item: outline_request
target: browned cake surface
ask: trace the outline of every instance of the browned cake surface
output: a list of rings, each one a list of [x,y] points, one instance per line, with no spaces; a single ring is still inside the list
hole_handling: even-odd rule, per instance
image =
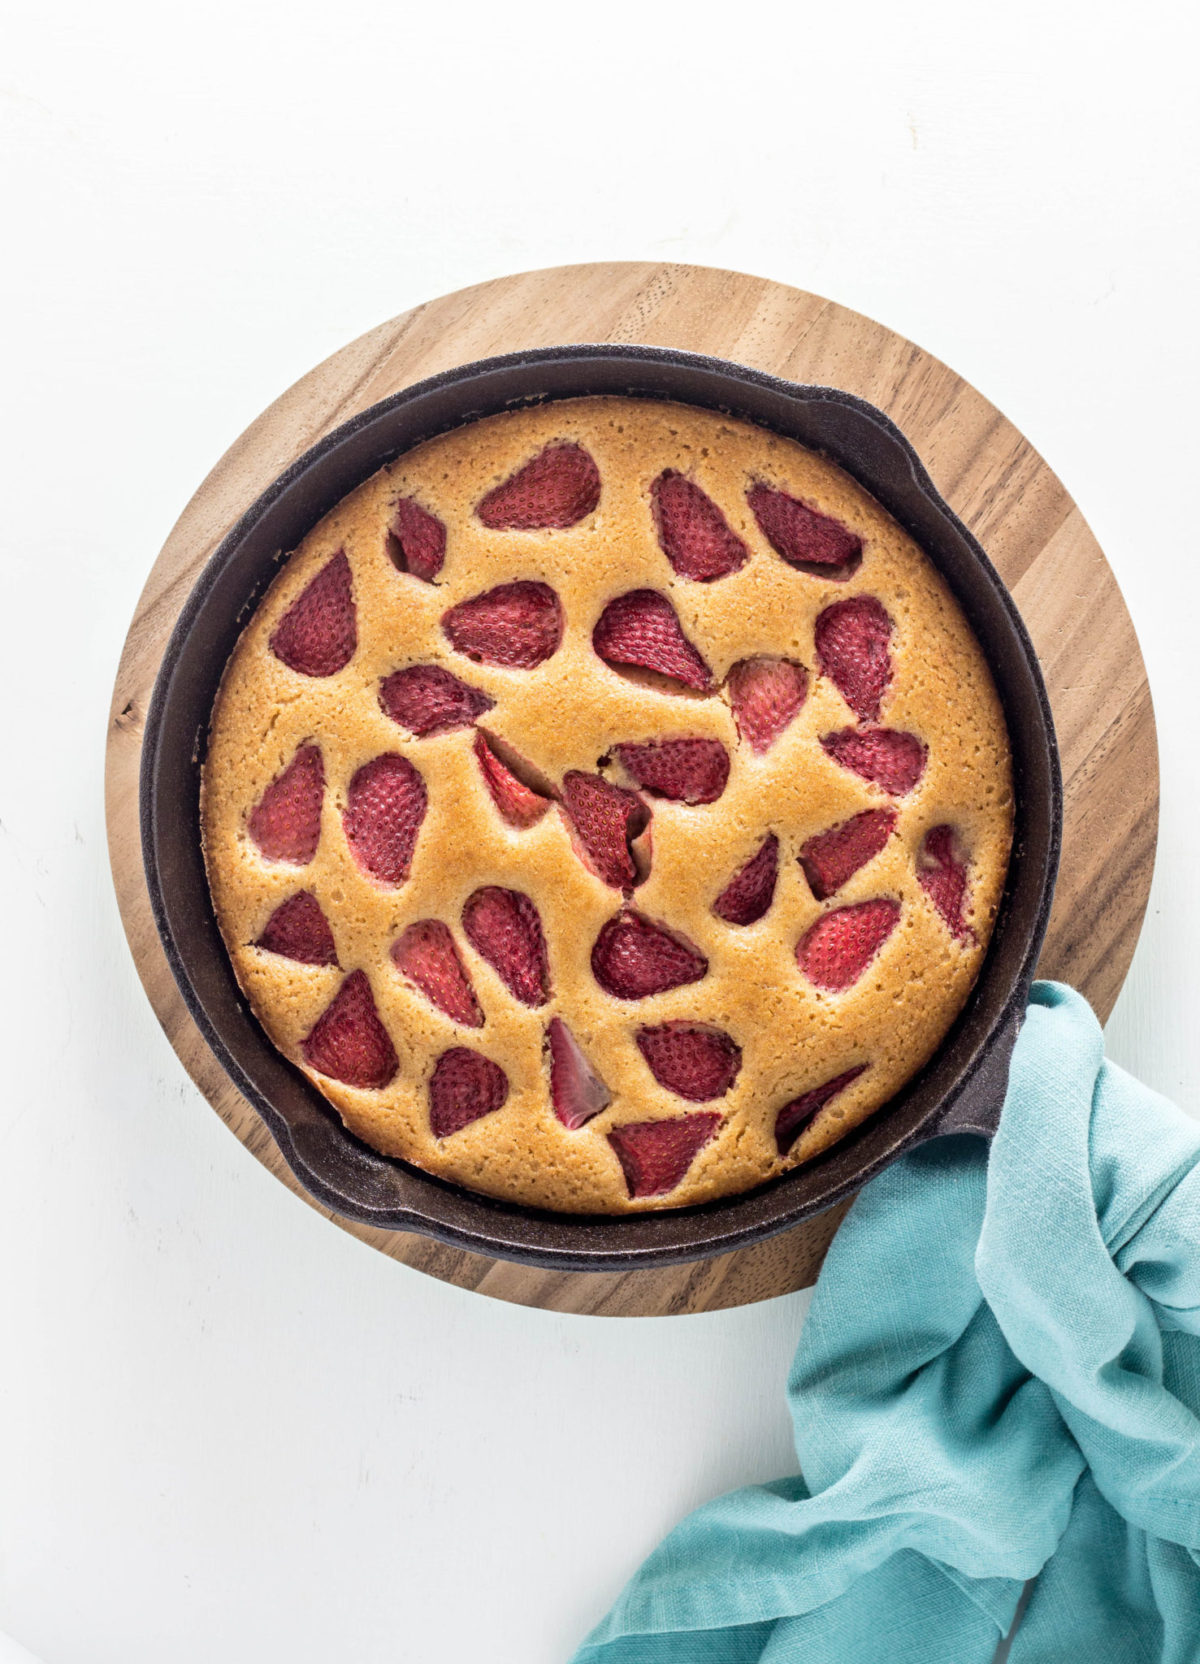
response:
[[[1011,769],[1003,715],[983,657],[946,585],[907,534],[841,469],[794,443],[714,413],[663,403],[597,397],[482,420],[418,447],[346,497],[302,542],[247,625],[222,681],[203,777],[204,850],[217,915],[239,982],[268,1034],[368,1144],[476,1191],[556,1210],[611,1213],[694,1203],[754,1186],[826,1148],[886,1102],[935,1050],[976,980],[1002,891],[1011,840]],[[556,800],[527,826],[506,821],[483,779],[472,725],[417,737],[380,705],[383,679],[413,665],[439,666],[494,702],[476,721],[529,785],[556,796],[573,770],[641,794],[651,835],[637,840],[637,887],[604,881]],[[533,668],[482,662],[455,647],[442,626],[449,608],[514,581],[548,585],[562,606],[562,644]],[[599,503],[564,528],[496,529],[476,513],[482,499],[546,448],[582,446],[599,470]],[[711,677],[710,691],[604,662],[592,633],[610,601],[640,590],[665,598]],[[652,486],[668,469],[686,476],[721,512],[743,564],[707,582],[686,576],[667,558],[669,491],[656,518]],[[634,999],[598,979],[592,950],[623,905],[667,932],[691,981]],[[637,782],[616,747],[685,737],[717,741],[729,758],[728,779],[713,802],[674,801]],[[781,559],[747,498],[756,481],[805,505],[861,541],[861,556],[831,570]],[[392,960],[393,945],[422,920],[447,928],[482,1022],[454,1021]],[[733,666],[765,658],[803,666],[807,697],[764,752],[747,742],[753,714],[735,722]],[[545,941],[546,981],[514,997],[511,944],[497,953],[494,912],[471,939],[462,919],[472,896],[495,888],[527,898]],[[850,597],[871,597],[886,620],[879,714],[834,643],[821,661],[817,620]],[[301,758],[320,753],[319,818],[277,859],[263,854],[263,794]],[[905,757],[925,755],[915,785],[885,789],[839,762],[820,741],[853,730],[869,750],[880,730],[914,736]],[[799,856],[814,837],[872,810],[882,846],[830,893]],[[557,1017],[602,1081],[583,1126],[564,1125],[553,1096],[546,1027]],[[387,535],[403,498],[445,526],[444,559],[432,583],[398,567]],[[772,835],[778,842],[778,877],[762,918],[741,924],[714,913],[714,902]],[[417,826],[406,876],[395,882],[363,869],[343,822],[356,771],[386,755],[401,807],[358,785],[356,844],[384,865]],[[337,964],[306,963],[256,943],[291,946],[296,933],[267,923],[299,891],[316,898]],[[344,586],[313,626],[279,625],[319,573],[332,591],[346,559],[354,630],[332,649],[319,633],[344,627]],[[789,1149],[780,1111],[851,1074],[820,1108],[802,1101]],[[447,1051],[440,1076],[450,1131],[434,1135],[430,1079]],[[619,1129],[661,1119],[681,1122],[666,1145]],[[346,1085],[311,1063],[370,1072],[385,1085]],[[345,1022],[317,1026],[350,977]],[[313,906],[305,902],[301,934],[311,958]],[[265,842],[279,856],[279,813]],[[497,1066],[481,1071],[458,1048]]]

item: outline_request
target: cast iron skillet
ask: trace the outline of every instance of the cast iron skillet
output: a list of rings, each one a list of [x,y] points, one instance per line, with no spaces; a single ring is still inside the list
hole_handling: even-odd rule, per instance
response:
[[[155,921],[188,1009],[233,1081],[264,1118],[290,1167],[307,1191],[337,1213],[382,1228],[417,1232],[477,1253],[559,1269],[613,1271],[703,1258],[769,1237],[844,1198],[901,1153],[946,1132],[993,1133],[1004,1097],[1010,1058],[1048,918],[1059,856],[1062,788],[1050,707],[1031,643],[1011,599],[983,551],[938,495],[913,450],[892,422],[868,403],[835,389],[792,384],[728,362],[670,350],[632,346],[584,345],[505,356],[470,364],[424,381],[367,410],[317,444],[270,487],[230,532],[200,575],[168,644],[148,714],[141,774],[140,809],[144,858]],[[1006,890],[982,973],[962,1014],[929,1065],[880,1112],[820,1158],[749,1193],[697,1207],[621,1218],[561,1216],[484,1199],[376,1153],[347,1132],[326,1100],[271,1045],[240,995],[211,907],[201,854],[198,787],[209,719],[222,670],[248,617],[284,558],[327,511],[374,471],[423,439],[473,419],[524,404],[595,393],[646,396],[717,409],[757,423],[827,454],[848,470],[906,527],[948,580],[984,649],[1003,702],[1012,744],[1016,803],[1015,838]]]

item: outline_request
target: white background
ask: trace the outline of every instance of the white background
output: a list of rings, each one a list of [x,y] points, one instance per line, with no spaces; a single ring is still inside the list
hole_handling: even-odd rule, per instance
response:
[[[110,892],[100,799],[106,708],[120,645],[145,574],[179,510],[226,445],[291,381],[346,340],[425,297],[515,269],[598,258],[665,258],[739,267],[838,298],[924,344],[989,395],[1049,458],[1087,514],[1123,584],[1150,665],[1163,759],[1163,820],[1152,912],[1108,1038],[1116,1058],[1200,1114],[1197,632],[1197,44],[1186,5],[1006,4],[459,6],[216,0],[197,6],[9,0],[0,52],[3,183],[0,666],[3,670],[0,1195],[0,1625],[48,1664],[318,1664],[551,1664],[563,1660],[662,1531],[701,1499],[793,1468],[782,1385],[808,1297],[684,1320],[597,1320],[512,1308],[434,1282],[380,1257],[318,1219],[243,1151],[187,1081],[140,994]]]

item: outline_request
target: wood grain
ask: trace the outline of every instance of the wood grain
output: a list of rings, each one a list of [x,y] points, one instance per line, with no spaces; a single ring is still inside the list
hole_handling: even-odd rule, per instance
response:
[[[1129,967],[1149,893],[1157,828],[1157,749],[1151,699],[1138,644],[1118,586],[1083,517],[1046,463],[999,412],[945,365],[884,327],[825,299],[762,279],[709,268],[622,262],[523,273],[438,298],[380,326],[338,352],[281,396],[232,446],[187,505],[150,573],[133,620],[117,675],[108,734],[106,782],[110,859],[127,936],[147,994],[185,1069],[243,1144],[298,1195],[302,1195],[259,1117],[231,1085],[185,1012],[153,926],[140,855],[136,794],[144,717],[165,641],[199,572],[228,529],[277,474],[323,435],[366,407],[429,374],[492,354],[578,342],[639,342],[709,353],[803,382],[830,384],[860,395],[886,411],[912,440],[939,489],[988,551],[1019,605],[1045,671],[1062,753],[1065,792],[1064,861],[1040,973],[1072,982],[1107,1018]],[[379,1232],[326,1214],[362,1241],[427,1274],[505,1300],[564,1311],[610,1315],[665,1315],[740,1306],[811,1284],[844,1209],[836,1209],[766,1243],[699,1264],[622,1275],[549,1273],[474,1256],[409,1235]]]

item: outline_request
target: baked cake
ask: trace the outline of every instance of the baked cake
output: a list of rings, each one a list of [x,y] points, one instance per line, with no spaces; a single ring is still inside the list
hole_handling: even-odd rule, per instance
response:
[[[979,973],[1004,883],[1013,827],[1010,754],[1002,710],[982,653],[948,588],[922,551],[866,491],[826,458],[750,424],[672,403],[597,396],[484,418],[418,446],[344,498],[286,560],[231,656],[216,703],[203,779],[202,829],[213,904],[240,985],[269,1036],[368,1145],[476,1192],[552,1210],[605,1215],[692,1204],[752,1188],[812,1158],[884,1105],[937,1049]]]

